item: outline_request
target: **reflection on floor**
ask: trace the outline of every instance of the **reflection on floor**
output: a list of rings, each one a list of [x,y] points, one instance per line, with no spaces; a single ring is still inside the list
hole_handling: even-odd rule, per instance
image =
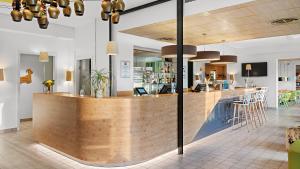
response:
[[[126,167],[118,167],[118,169],[249,169],[287,169],[287,154],[285,148],[285,128],[288,126],[299,126],[300,120],[300,106],[298,105],[288,109],[274,110],[269,110],[269,120],[268,124],[252,131],[248,133],[246,128],[234,129],[229,129],[205,138],[185,147],[185,154],[181,156],[176,155],[176,151],[174,151],[142,164]],[[35,144],[32,140],[31,122],[24,122],[19,132],[3,134],[0,135],[0,168],[3,169],[88,169],[104,169],[101,167],[91,167],[80,164],[49,150],[39,145]]]

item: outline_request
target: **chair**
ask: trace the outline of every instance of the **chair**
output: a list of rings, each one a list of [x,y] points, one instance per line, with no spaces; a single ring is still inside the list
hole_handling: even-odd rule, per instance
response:
[[[241,127],[242,125],[243,119],[245,119],[248,131],[249,133],[249,123],[251,123],[253,129],[254,127],[254,126],[252,122],[253,117],[252,116],[250,112],[250,108],[251,94],[249,94],[249,93],[243,96],[242,96],[241,100],[233,102],[234,108],[234,112],[232,120],[232,128],[235,124],[236,118],[237,120],[237,124],[241,123]]]
[[[257,99],[257,104],[259,111],[260,109],[260,114],[263,118],[262,119],[264,118],[265,121],[267,121],[267,118],[265,108],[265,102],[266,98],[265,100],[266,94],[265,96],[265,91],[258,91],[256,95]]]
[[[288,169],[300,169],[300,127],[294,127],[296,128],[291,128],[287,129],[286,134],[286,147],[288,151]]]

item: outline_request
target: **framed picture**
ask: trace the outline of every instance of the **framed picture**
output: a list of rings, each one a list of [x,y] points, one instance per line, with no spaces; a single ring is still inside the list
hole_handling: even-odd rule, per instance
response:
[[[130,61],[121,61],[120,64],[120,77],[123,78],[129,78],[131,77],[130,66]]]

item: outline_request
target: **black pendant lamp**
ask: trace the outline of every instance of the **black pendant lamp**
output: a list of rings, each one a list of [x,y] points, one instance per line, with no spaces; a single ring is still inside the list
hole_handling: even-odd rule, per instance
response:
[[[224,54],[220,56],[220,60],[212,61],[211,60],[211,64],[226,64],[237,63],[237,56],[235,55],[224,55]],[[225,46],[225,42],[227,41],[223,40],[222,41],[223,45],[223,49]]]
[[[197,51],[197,56],[190,59],[189,61],[196,62],[211,61],[220,60],[220,52],[218,51],[199,51],[198,53]]]
[[[220,58],[220,60],[210,62],[212,63],[210,64],[226,64],[237,63],[237,56],[233,55],[221,55]]]
[[[165,46],[161,48],[161,56],[164,58],[176,58],[177,56],[177,45],[168,45],[170,46]],[[196,56],[197,54],[197,47],[192,45],[183,45],[183,57],[186,58],[191,58]]]

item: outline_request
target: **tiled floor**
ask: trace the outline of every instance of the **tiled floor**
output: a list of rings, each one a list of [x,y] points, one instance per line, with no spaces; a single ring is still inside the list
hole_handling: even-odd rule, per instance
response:
[[[287,169],[287,154],[285,148],[285,128],[288,126],[300,126],[300,104],[287,109],[282,109],[278,111],[272,110],[268,112],[269,120],[267,124],[248,133],[245,127],[233,130],[233,129],[226,130],[201,140],[185,147],[185,154],[181,156],[176,155],[176,151],[174,151],[142,164],[126,167],[118,167],[115,169]],[[31,138],[31,122],[27,122],[22,124],[21,132],[9,133],[0,135],[0,169],[89,169],[105,169],[102,167],[92,167],[83,165],[71,160],[34,143]]]

